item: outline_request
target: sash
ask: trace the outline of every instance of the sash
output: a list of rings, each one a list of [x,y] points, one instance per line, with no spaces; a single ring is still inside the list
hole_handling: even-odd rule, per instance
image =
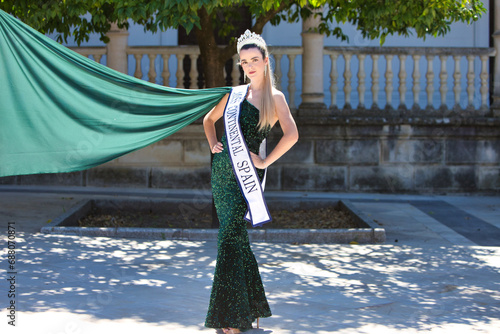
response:
[[[224,113],[224,124],[228,147],[228,153],[232,164],[233,170],[241,192],[247,203],[248,209],[245,219],[251,222],[253,227],[259,226],[263,224],[272,221],[263,195],[263,185],[260,183],[257,172],[254,166],[241,130],[239,121],[240,107],[247,94],[248,85],[243,85],[232,88]],[[263,142],[259,155],[262,155]],[[265,182],[265,175],[262,181]]]

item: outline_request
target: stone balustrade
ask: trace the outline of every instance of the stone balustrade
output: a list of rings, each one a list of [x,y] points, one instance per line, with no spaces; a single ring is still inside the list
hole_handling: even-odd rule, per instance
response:
[[[106,47],[70,47],[70,49],[86,57],[90,58],[99,63],[101,63],[101,59],[105,56],[107,55],[107,51]]]
[[[326,91],[325,104],[333,111],[351,112],[354,108],[358,111],[380,110],[406,112],[431,112],[443,114],[451,112],[473,112],[481,116],[489,113],[490,97],[489,58],[495,56],[495,50],[491,48],[437,48],[357,47],[324,47],[325,71],[330,73]],[[129,69],[134,68],[132,75],[155,83],[182,88],[204,88],[204,83],[200,74],[199,61],[200,54],[198,46],[162,46],[160,47],[127,47]],[[273,59],[277,86],[287,97],[291,110],[296,109],[299,104],[296,83],[297,75],[302,75],[296,64],[303,53],[303,47],[269,47]],[[227,84],[232,85],[242,80],[241,72],[237,64],[238,58],[236,54],[224,70]],[[97,47],[72,48],[83,55],[90,57],[99,62],[106,53],[106,48]],[[191,66],[194,62],[198,66]]]
[[[270,47],[269,50],[275,63],[274,65],[274,69],[276,80],[276,85],[279,90],[283,90],[287,96],[289,105],[292,110],[298,108],[295,100],[296,90],[296,75],[297,77],[296,61],[297,57],[302,55],[303,51],[303,47]],[[286,72],[285,69],[282,59],[286,58],[288,68]],[[284,73],[287,72],[286,79],[287,84],[286,91],[283,83],[285,80]]]
[[[190,88],[204,88],[203,82],[199,78],[200,74],[200,70],[199,66],[190,66],[194,63],[198,64],[198,60],[200,53],[198,46],[174,46],[170,47],[128,47],[127,53],[133,56],[133,60],[135,64],[135,70],[133,74],[136,78],[144,79],[144,68],[147,68],[147,80],[169,86],[173,86],[170,79],[172,72],[170,64],[170,57],[175,58],[176,69],[175,76],[175,87]],[[271,47],[270,49],[275,65],[275,72],[278,88],[282,89],[281,84],[284,71],[280,61],[285,57],[287,60],[287,64],[293,64],[293,66],[288,66],[286,73],[287,88],[285,93],[288,93],[290,108],[295,108],[296,77],[295,58],[302,54],[302,47]],[[229,74],[224,67],[224,75],[229,85],[241,82],[241,74],[238,64],[238,56],[235,54],[230,64],[231,71]],[[185,57],[189,57],[189,71],[185,70],[183,61]],[[161,71],[161,79],[157,76]],[[149,66],[153,63],[156,66]],[[169,67],[164,65],[169,63]]]
[[[489,58],[495,56],[495,50],[488,48],[435,48],[357,47],[325,47],[324,53],[330,57],[330,108],[337,109],[343,105],[343,109],[353,109],[352,96],[356,92],[357,109],[389,109],[404,111],[409,109],[414,111],[424,110],[429,111],[438,110],[442,112],[467,110],[478,112],[483,115],[489,112]],[[354,75],[358,78],[356,83],[352,80]],[[427,101],[421,100],[423,94]],[[369,87],[371,94],[366,94]],[[355,64],[357,71],[352,70]],[[366,77],[370,77],[370,83]]]
[[[148,69],[146,78],[149,82],[158,83],[168,86],[172,86],[170,83],[171,73],[170,66],[164,66],[168,64],[171,57],[176,58],[177,67],[175,72],[176,84],[176,88],[188,88],[193,89],[198,88],[198,77],[199,75],[198,66],[190,66],[190,71],[185,74],[184,65],[184,58],[189,56],[190,64],[197,63],[200,53],[198,46],[164,46],[162,47],[127,47],[127,54],[133,56],[135,64],[135,70],[133,74],[136,78],[144,79],[144,66]],[[157,66],[151,66],[151,64],[156,64],[159,57],[159,70],[156,69]],[[187,77],[187,85],[183,82],[186,75]],[[158,79],[158,73],[160,73],[162,81]],[[146,57],[148,61],[145,61]]]

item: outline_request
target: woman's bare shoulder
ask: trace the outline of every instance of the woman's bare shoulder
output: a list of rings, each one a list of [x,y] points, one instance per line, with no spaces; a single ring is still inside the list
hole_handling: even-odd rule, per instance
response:
[[[226,104],[229,97],[229,93],[226,93],[222,98],[219,103],[222,104],[226,105],[224,104]]]
[[[286,99],[284,94],[279,90],[275,88],[273,88],[272,92],[275,103],[286,103]]]

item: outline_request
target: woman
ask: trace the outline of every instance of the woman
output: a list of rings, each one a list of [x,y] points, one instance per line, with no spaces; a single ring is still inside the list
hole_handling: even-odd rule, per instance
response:
[[[214,157],[212,165],[212,189],[214,201],[220,223],[218,239],[218,253],[213,285],[205,326],[211,328],[222,328],[225,333],[235,333],[252,328],[252,322],[261,317],[270,317],[271,313],[265,294],[257,263],[250,246],[244,217],[247,211],[247,202],[242,193],[244,189],[237,179],[233,170],[234,159],[229,151],[227,134],[230,133],[230,143],[234,141],[232,130],[225,133],[220,142],[216,138],[215,122],[222,117],[230,99],[228,93],[205,117],[203,123],[207,139]],[[241,65],[245,75],[250,81],[248,87],[243,87],[246,94],[242,94],[242,101],[239,105],[239,125],[251,159],[261,180],[264,174],[264,170],[292,147],[298,139],[298,132],[283,94],[274,87],[266,43],[261,36],[247,31],[238,39],[237,48]],[[263,158],[258,155],[260,145],[278,120],[284,134],[277,145],[267,157]],[[241,91],[242,86],[233,88],[233,93],[238,87]]]

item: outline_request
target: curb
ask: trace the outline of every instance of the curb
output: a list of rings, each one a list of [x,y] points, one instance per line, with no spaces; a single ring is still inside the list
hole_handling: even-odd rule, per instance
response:
[[[171,228],[98,227],[78,227],[78,219],[88,213],[94,204],[93,200],[84,200],[79,202],[66,212],[47,225],[41,228],[41,232],[47,234],[56,234],[99,237],[142,238],[165,240],[210,241],[217,241],[218,229],[193,229]],[[330,244],[347,244],[353,242],[363,244],[383,243],[386,239],[385,229],[378,227],[378,225],[355,208],[349,200],[338,200],[343,210],[348,210],[363,228],[347,229],[258,229],[248,230],[250,242],[291,243],[301,244],[305,243]],[[64,224],[70,226],[60,226]]]
[[[383,243],[385,240],[385,230],[380,228],[376,229],[366,228],[360,229],[326,229],[322,230],[314,229],[282,229],[248,230],[250,242],[294,243],[302,244],[307,243],[329,244],[340,243],[344,244],[354,242],[362,244],[375,243]],[[140,238],[168,240],[203,241],[217,241],[218,229],[172,229],[150,228],[108,228],[86,227],[65,227],[57,226],[55,227],[43,227],[41,232],[47,234],[56,234],[99,237]]]

